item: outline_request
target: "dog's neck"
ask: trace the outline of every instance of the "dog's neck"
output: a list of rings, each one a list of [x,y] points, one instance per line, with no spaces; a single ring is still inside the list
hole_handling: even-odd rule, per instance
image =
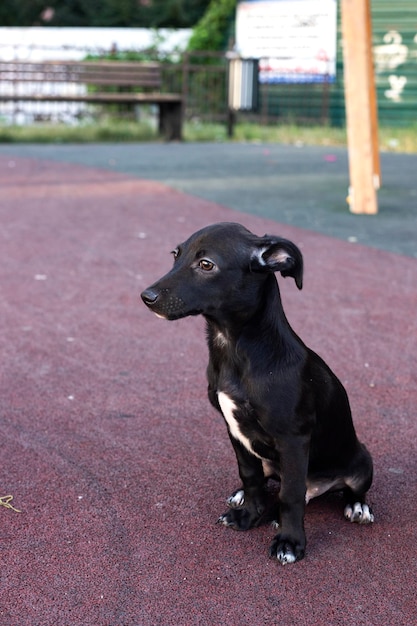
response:
[[[205,315],[207,326],[209,345],[216,347],[228,345],[236,345],[244,341],[254,341],[258,342],[262,339],[267,342],[279,343],[292,341],[295,335],[285,315],[282,305],[279,288],[275,276],[271,272],[261,284],[257,297],[253,299],[253,306],[238,311],[222,310],[212,315]]]

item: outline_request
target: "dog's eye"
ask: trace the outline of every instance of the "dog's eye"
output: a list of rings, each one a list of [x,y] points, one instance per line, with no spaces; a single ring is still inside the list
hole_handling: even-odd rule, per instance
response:
[[[205,271],[211,271],[214,267],[214,263],[206,259],[201,259],[199,262],[199,267]]]

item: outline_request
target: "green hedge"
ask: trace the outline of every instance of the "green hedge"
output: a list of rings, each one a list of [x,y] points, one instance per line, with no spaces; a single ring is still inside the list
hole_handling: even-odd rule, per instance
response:
[[[226,49],[229,29],[231,23],[234,18],[237,0],[211,0],[206,12],[194,28],[188,46],[188,51],[220,51]]]

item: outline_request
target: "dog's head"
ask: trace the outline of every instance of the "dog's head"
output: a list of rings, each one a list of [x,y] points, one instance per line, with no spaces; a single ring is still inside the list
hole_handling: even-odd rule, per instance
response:
[[[245,313],[259,297],[261,287],[273,272],[280,272],[282,276],[293,276],[298,288],[302,289],[303,261],[301,253],[295,244],[283,238],[266,235],[260,238],[241,225],[233,223],[219,223],[201,229],[173,250],[174,266],[167,274],[144,291],[141,295],[143,301],[153,312],[161,317],[172,320],[188,316],[201,314],[216,317],[218,313],[226,310],[231,313]]]

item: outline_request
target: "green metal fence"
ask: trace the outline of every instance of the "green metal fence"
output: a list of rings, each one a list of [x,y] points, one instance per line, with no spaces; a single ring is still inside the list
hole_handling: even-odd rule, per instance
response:
[[[197,121],[222,122],[227,120],[227,86],[228,64],[225,54],[221,52],[201,51],[184,53],[180,63],[170,64],[165,64],[163,68],[164,90],[172,92],[181,92],[183,96],[185,105],[184,110],[184,116],[187,121]]]
[[[373,0],[372,5],[373,31],[373,42],[376,83],[378,102],[379,121],[381,125],[402,126],[417,125],[417,0]]]

